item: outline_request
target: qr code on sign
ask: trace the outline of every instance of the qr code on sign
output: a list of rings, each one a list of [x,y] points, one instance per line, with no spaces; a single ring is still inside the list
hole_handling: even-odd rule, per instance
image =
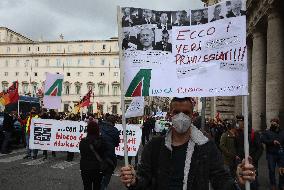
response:
[[[34,130],[34,140],[43,141],[50,141],[51,137],[51,128],[35,127]]]

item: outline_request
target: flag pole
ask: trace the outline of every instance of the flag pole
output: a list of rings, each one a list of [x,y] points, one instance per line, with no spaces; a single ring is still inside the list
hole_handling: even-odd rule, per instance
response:
[[[128,166],[128,153],[127,144],[126,125],[125,110],[125,106],[124,81],[124,62],[122,52],[122,19],[121,21],[122,16],[121,11],[121,7],[119,6],[117,6],[117,14],[118,32],[118,37],[119,55],[120,74],[120,78],[121,96],[121,102],[122,120],[123,133],[124,145],[124,154],[125,166]]]
[[[248,99],[247,101],[248,96],[246,95],[247,96],[242,96],[242,108],[244,119],[244,144],[245,160],[245,164],[249,164],[249,146],[248,135],[249,137],[248,132]],[[250,184],[247,180],[245,184],[245,189],[248,190],[250,190]]]

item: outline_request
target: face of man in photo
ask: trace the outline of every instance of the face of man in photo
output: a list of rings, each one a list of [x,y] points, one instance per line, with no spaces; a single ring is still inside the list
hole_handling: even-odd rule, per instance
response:
[[[163,33],[162,36],[162,42],[167,43],[168,43],[169,38],[169,34],[167,33]]]
[[[208,18],[208,11],[209,10],[205,9],[202,11],[203,15],[204,18]]]
[[[186,16],[182,11],[181,13],[180,11],[176,13],[176,17],[177,21],[180,21],[178,22],[183,23],[185,20]]]
[[[127,38],[128,39],[130,35],[130,31],[124,31],[123,34],[124,34],[124,38]]]
[[[130,14],[130,8],[125,8],[124,11],[125,16],[129,16]]]
[[[154,41],[154,35],[152,30],[150,29],[142,29],[140,33],[140,42],[143,46],[144,47],[148,48],[152,46],[152,42]]]
[[[147,18],[151,18],[152,16],[152,11],[148,9],[145,9],[143,13],[144,17]]]
[[[214,17],[216,17],[220,16],[221,12],[221,6],[219,5],[217,5],[214,10]]]
[[[226,3],[227,11],[230,12],[232,10],[231,3],[232,2],[228,1]]]
[[[193,18],[196,22],[200,22],[202,18],[202,12],[200,11],[195,11],[193,14]]]
[[[162,13],[160,18],[161,24],[165,24],[164,25],[167,23],[168,19],[168,17],[166,13]]]
[[[233,12],[238,13],[241,11],[242,5],[242,1],[240,0],[233,0],[231,1],[232,3],[232,8]]]

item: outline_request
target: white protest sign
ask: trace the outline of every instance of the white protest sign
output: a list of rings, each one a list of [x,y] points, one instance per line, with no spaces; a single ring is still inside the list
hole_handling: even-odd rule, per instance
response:
[[[83,122],[65,120],[63,121],[48,119],[32,119],[30,131],[30,138],[29,145],[30,149],[38,149],[45,150],[60,151],[79,152],[79,144],[82,138],[86,136],[86,127],[87,123]]]
[[[47,73],[46,77],[44,90],[43,105],[44,108],[53,109],[59,109],[61,108],[61,104],[62,88],[64,75],[59,74],[55,74]]]
[[[127,110],[125,116],[127,118],[143,116],[144,114],[144,97],[134,97]]]
[[[130,124],[126,125],[127,140],[128,154],[130,156],[136,156],[141,142],[142,132],[141,125],[135,124]],[[124,144],[123,133],[123,129],[121,124],[116,124],[115,127],[119,130],[120,134],[120,142],[118,147],[116,147],[115,154],[120,156],[124,156]]]
[[[237,5],[241,7],[233,13],[231,9],[227,9],[225,0],[221,3],[208,7],[196,10],[172,11],[151,11],[152,16],[146,23],[143,14],[133,14],[146,11],[144,9],[130,8],[131,23],[124,20],[126,15],[122,15],[122,30],[124,35],[122,38],[122,48],[125,67],[124,75],[125,95],[129,97],[138,96],[194,97],[231,96],[244,95],[248,94],[247,60],[246,33],[246,20],[245,11],[240,9],[246,6],[243,0]],[[129,12],[126,7],[121,10],[126,14]],[[136,44],[137,48],[130,47],[129,43]],[[168,19],[164,19],[166,15]]]

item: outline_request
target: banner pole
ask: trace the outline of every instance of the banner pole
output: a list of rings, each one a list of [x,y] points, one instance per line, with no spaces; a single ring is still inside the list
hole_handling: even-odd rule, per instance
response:
[[[20,107],[19,98],[17,103],[18,105],[17,113],[18,111],[18,117],[20,117]]]
[[[121,96],[121,102],[122,120],[123,133],[124,145],[124,154],[125,166],[128,166],[128,157],[127,140],[126,127],[125,108],[125,103],[124,84],[124,62],[122,52],[122,23],[121,18],[122,20],[121,7],[119,6],[117,6],[117,14],[118,32],[118,37],[119,55],[120,74],[120,78]]]
[[[249,146],[248,135],[249,137],[248,132],[248,99],[247,101],[248,96],[242,96],[242,104],[244,120],[244,144],[245,160],[245,164],[249,164]],[[245,184],[245,188],[246,190],[250,190],[250,183],[247,181]]]

